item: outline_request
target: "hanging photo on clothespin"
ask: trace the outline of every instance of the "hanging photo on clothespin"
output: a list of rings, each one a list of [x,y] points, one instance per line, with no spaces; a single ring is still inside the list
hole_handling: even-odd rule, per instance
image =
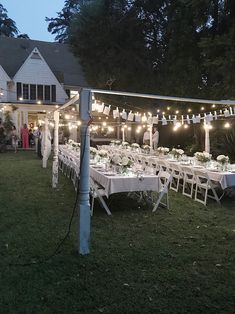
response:
[[[201,115],[199,113],[196,117],[196,123],[200,123],[201,117]]]
[[[164,115],[162,118],[162,125],[167,125],[167,121]]]
[[[128,115],[127,121],[128,120],[129,121],[133,121],[134,119],[134,115],[131,110]]]
[[[209,118],[209,122],[213,121],[213,116],[211,112],[210,112],[208,116],[209,117],[208,120]]]
[[[217,113],[218,112],[214,111],[214,119],[217,120]]]
[[[208,116],[205,112],[204,114],[204,119],[206,123],[209,123],[211,121],[209,115]]]
[[[104,103],[103,103],[99,105],[98,106],[98,111],[99,113],[103,113],[104,107]]]
[[[103,112],[103,114],[108,116],[110,112],[111,108],[110,104],[109,106],[105,106]]]
[[[92,104],[92,111],[96,111],[97,109],[97,101],[95,100]]]
[[[228,109],[225,109],[224,112],[224,116],[226,117],[230,116],[230,113]]]
[[[153,116],[152,119],[152,123],[154,124],[158,124],[159,120],[158,115],[157,116]]]
[[[152,116],[149,116],[147,120],[147,124],[150,125],[154,124],[153,123],[153,121],[152,123],[153,119]]]
[[[195,115],[193,115],[192,118],[192,120],[194,124],[198,122],[197,121]]]
[[[141,117],[139,113],[137,112],[135,115],[135,122],[141,122]]]
[[[122,113],[121,114],[122,119],[127,120],[127,114],[125,110],[123,109]]]
[[[177,116],[174,116],[173,121],[173,125],[176,126],[177,122]]]
[[[119,113],[119,108],[118,107],[114,110],[113,111],[113,117],[114,119],[119,118],[120,114]]]
[[[190,122],[191,124],[190,119],[188,114],[186,118],[188,124],[190,124]]]
[[[147,117],[145,113],[144,114],[142,117],[142,121],[143,123],[147,122]]]
[[[233,115],[233,111],[231,106],[229,109],[230,110],[230,114]]]

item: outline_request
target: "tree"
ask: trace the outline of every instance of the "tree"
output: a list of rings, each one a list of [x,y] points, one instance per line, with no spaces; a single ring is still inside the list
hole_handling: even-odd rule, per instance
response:
[[[8,17],[7,13],[9,12],[4,8],[2,4],[0,4],[0,36],[13,37],[15,37],[19,32],[14,21]]]
[[[68,36],[70,25],[72,21],[72,19],[75,13],[79,12],[81,6],[88,1],[74,0],[66,0],[65,3],[64,7],[61,12],[58,12],[56,18],[50,18],[46,17],[45,20],[49,23],[48,27],[48,31],[54,35],[56,34],[55,41],[62,42],[66,42],[68,38]]]
[[[144,90],[148,89],[148,81],[144,80],[148,74],[149,69],[148,58],[148,49],[146,49],[145,40],[141,23],[138,19],[137,13],[133,8],[128,6],[128,1],[112,1],[98,0],[82,6],[79,13],[74,16],[70,31],[70,40],[74,53],[81,58],[83,64],[87,75],[88,82],[95,86],[102,88],[126,89],[128,85],[130,90]]]

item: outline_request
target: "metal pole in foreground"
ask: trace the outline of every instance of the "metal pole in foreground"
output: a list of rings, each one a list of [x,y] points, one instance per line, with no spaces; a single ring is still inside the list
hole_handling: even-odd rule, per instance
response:
[[[53,158],[52,175],[52,187],[55,188],[57,187],[58,183],[58,148],[59,142],[58,138],[59,120],[59,111],[55,111],[54,114],[54,133],[53,148],[54,154]]]
[[[81,132],[80,141],[81,145],[80,154],[80,173],[79,196],[79,209],[80,223],[79,230],[79,254],[84,255],[89,254],[90,230],[90,204],[89,200],[90,186],[90,134],[89,125],[91,118],[91,107],[92,93],[88,90],[82,90],[80,94],[80,105],[79,105],[81,124]]]

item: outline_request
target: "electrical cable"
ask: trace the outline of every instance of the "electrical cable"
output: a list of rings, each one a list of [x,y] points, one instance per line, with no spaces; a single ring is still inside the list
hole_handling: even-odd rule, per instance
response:
[[[33,265],[42,264],[46,262],[52,258],[57,255],[60,248],[64,243],[68,237],[71,232],[71,228],[73,220],[79,199],[79,184],[77,187],[76,197],[72,212],[69,222],[67,231],[64,237],[63,238],[57,245],[53,252],[49,255],[42,259],[38,259],[37,261],[21,263],[10,263],[7,265],[12,266],[29,266]],[[86,143],[87,131],[89,126],[92,121],[92,117],[86,126],[85,133],[83,147],[83,153],[80,160],[80,165],[82,164],[86,147]]]

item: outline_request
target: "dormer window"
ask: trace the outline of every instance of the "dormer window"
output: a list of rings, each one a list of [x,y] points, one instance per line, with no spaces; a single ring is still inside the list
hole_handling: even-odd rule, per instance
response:
[[[55,102],[56,102],[56,85],[43,85],[37,84],[39,85],[33,84],[29,84],[18,82],[17,83],[17,100],[24,100],[34,102],[38,101],[36,100],[45,101],[46,103]]]

